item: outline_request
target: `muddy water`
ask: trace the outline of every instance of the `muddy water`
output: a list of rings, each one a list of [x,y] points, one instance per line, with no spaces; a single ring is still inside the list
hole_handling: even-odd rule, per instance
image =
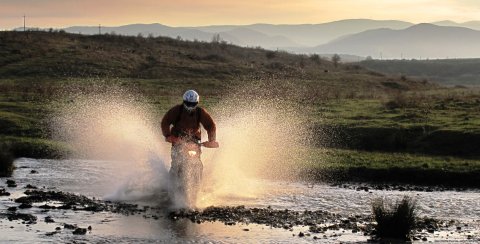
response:
[[[219,222],[196,224],[188,220],[173,221],[167,218],[168,210],[162,211],[162,205],[151,200],[142,200],[140,204],[154,206],[158,209],[155,213],[132,215],[128,216],[106,212],[93,213],[68,210],[54,210],[46,212],[37,207],[18,211],[37,215],[37,224],[25,225],[18,221],[10,221],[0,217],[0,242],[20,242],[29,243],[36,242],[75,241],[124,243],[139,242],[164,242],[177,243],[192,242],[234,243],[273,242],[278,243],[319,242],[312,237],[320,238],[323,242],[350,242],[367,241],[368,238],[361,233],[341,230],[330,230],[325,233],[298,238],[299,231],[305,232],[306,227],[295,227],[291,230],[277,229],[262,225],[240,224],[229,226]],[[239,205],[254,207],[299,210],[324,210],[344,215],[370,215],[370,202],[376,197],[400,197],[408,194],[417,200],[420,208],[420,216],[459,220],[457,226],[429,235],[429,240],[450,242],[479,241],[480,211],[480,193],[476,191],[439,191],[435,192],[355,190],[329,186],[320,184],[312,185],[288,182],[275,182],[264,180],[253,180],[252,183],[264,189],[263,194],[249,197],[232,195],[216,196],[232,206]],[[12,178],[17,182],[18,188],[9,188],[5,186],[5,179],[0,179],[0,185],[13,195],[0,197],[0,213],[5,213],[8,207],[19,206],[10,199],[22,196],[25,186],[29,184],[42,188],[65,191],[97,198],[101,198],[117,189],[124,179],[129,177],[128,172],[120,173],[112,168],[115,164],[98,161],[72,160],[46,160],[20,159],[15,162],[17,168]],[[63,227],[64,223],[77,225],[84,228],[91,226],[92,230],[85,235],[75,235],[65,229],[51,236],[44,235],[58,227]],[[49,215],[54,219],[55,223],[46,223],[42,220]],[[461,234],[456,231],[456,227],[461,227]],[[32,170],[39,172],[32,174]]]

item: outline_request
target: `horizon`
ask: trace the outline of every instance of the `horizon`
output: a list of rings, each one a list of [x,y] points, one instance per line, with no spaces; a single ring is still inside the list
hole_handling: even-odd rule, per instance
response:
[[[289,26],[302,25],[318,25],[331,23],[345,21],[363,20],[380,21],[397,21],[410,23],[414,25],[425,24],[434,24],[438,22],[452,22],[456,24],[463,24],[471,22],[480,22],[480,20],[472,20],[459,22],[447,19],[428,22],[412,22],[403,20],[395,19],[379,19],[357,18],[352,18],[350,19],[340,19],[331,21],[315,23],[298,23],[294,24],[290,23],[273,23],[255,22],[243,24],[223,24],[199,25],[187,25],[181,26],[169,25],[164,23],[158,22],[142,23],[144,22],[123,23],[116,25],[102,25],[100,24],[102,28],[118,27],[132,25],[154,25],[156,24],[171,27],[177,28],[200,27],[223,26],[240,26],[263,25],[271,25],[278,26],[285,25]],[[28,16],[26,16],[26,28],[33,28],[46,29],[51,28],[56,29],[60,29],[72,27],[98,27],[99,24],[95,25],[95,24],[90,25],[74,24],[66,26],[28,26]],[[22,18],[22,24],[5,30],[13,30],[23,28],[23,15]],[[0,26],[0,30],[2,29]]]
[[[281,25],[318,24],[350,19],[395,20],[409,22],[414,24],[435,22],[448,20],[460,23],[472,21],[477,21],[480,14],[480,2],[472,0],[451,1],[447,0],[410,0],[399,2],[384,0],[346,0],[342,1],[324,0],[302,0],[294,3],[284,0],[277,1],[273,5],[271,0],[251,1],[245,1],[241,3],[234,3],[215,0],[208,0],[201,3],[184,0],[173,2],[146,0],[132,1],[120,0],[115,2],[107,0],[85,0],[80,2],[72,0],[44,0],[40,1],[32,0],[3,0],[0,4],[0,29],[12,29],[23,26],[23,15],[26,14],[26,25],[31,28],[63,28],[73,26],[119,26],[138,23],[157,23],[173,27],[192,27],[218,25],[247,25],[263,23],[268,24]]]

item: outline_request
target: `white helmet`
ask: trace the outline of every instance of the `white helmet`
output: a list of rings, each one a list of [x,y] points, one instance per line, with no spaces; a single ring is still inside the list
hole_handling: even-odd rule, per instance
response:
[[[183,104],[186,110],[191,111],[193,111],[196,107],[199,101],[199,96],[197,92],[193,90],[189,90],[185,92],[183,96]]]

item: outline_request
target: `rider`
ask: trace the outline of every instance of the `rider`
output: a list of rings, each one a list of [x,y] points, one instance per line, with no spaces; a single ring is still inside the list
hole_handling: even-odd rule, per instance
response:
[[[182,143],[187,142],[194,142],[198,144],[201,139],[200,123],[204,127],[208,135],[208,142],[201,144],[207,147],[218,147],[218,143],[216,141],[216,126],[210,114],[203,108],[198,106],[199,100],[199,96],[197,92],[193,90],[187,90],[183,96],[183,104],[176,105],[167,112],[164,116],[161,123],[162,132],[166,141],[172,143],[172,168],[175,168],[175,164],[179,163],[177,159],[181,149]],[[200,150],[198,146],[197,152],[200,157]]]

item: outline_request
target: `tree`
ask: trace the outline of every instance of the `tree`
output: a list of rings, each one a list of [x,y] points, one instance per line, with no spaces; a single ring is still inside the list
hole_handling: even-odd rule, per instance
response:
[[[335,67],[335,69],[338,65],[341,59],[341,58],[338,54],[334,54],[331,59],[331,60],[333,63]]]
[[[317,64],[321,64],[321,59],[319,55],[317,54],[312,54],[310,57],[311,60]]]
[[[212,40],[211,42],[214,43],[220,43],[222,40],[219,33],[217,33],[213,35]]]

